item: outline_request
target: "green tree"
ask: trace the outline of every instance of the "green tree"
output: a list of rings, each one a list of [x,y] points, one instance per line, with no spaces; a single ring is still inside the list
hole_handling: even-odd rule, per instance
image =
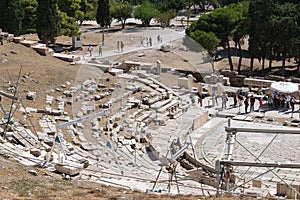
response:
[[[192,32],[190,36],[191,36],[192,40],[193,39],[200,44],[206,49],[211,57],[212,57],[215,55],[217,48],[219,45],[220,41],[216,35],[212,32],[208,32],[208,33],[204,31],[197,30],[193,32]]]
[[[109,0],[98,0],[98,5],[96,18],[97,22],[100,26],[102,29],[102,45],[104,45],[104,27],[109,26],[111,23],[111,18],[110,11]]]
[[[88,19],[88,11],[93,8],[92,2],[90,2],[87,0],[66,0],[62,1],[59,1],[58,4],[60,11],[64,12],[70,17],[75,18],[80,24],[84,21],[82,20]]]
[[[295,33],[294,31],[293,36],[291,42],[291,47],[292,51],[291,52],[291,56],[295,57],[298,62],[297,69],[298,72],[300,69],[300,34],[299,36],[300,28],[300,13],[298,12],[295,17],[295,19],[294,19],[297,25],[295,28]],[[296,5],[296,10],[300,10],[300,3],[299,3],[297,4]]]
[[[132,11],[133,13],[133,7],[128,3],[130,2],[120,2],[112,1],[110,5],[111,5],[110,7],[111,13],[111,17],[117,19],[122,25],[122,29],[126,28],[125,27],[126,20],[131,17]]]
[[[120,0],[123,2],[128,2],[129,4],[134,6],[139,5],[144,1],[142,0]]]
[[[220,6],[225,7],[223,6],[227,6],[231,4],[237,4],[246,0],[219,0],[219,2]]]
[[[232,38],[235,43],[235,47],[238,49],[237,51],[239,58],[238,67],[237,65],[237,70],[240,75],[241,71],[241,68],[243,55],[242,46],[244,43],[245,38],[248,36],[248,22],[247,17],[249,5],[249,2],[245,2],[247,1],[241,3],[232,5],[232,10],[233,8],[236,12],[240,12],[241,13],[241,17],[233,31],[233,36]]]
[[[0,20],[0,26],[3,30],[13,34],[18,35],[21,33],[22,27],[23,10],[20,4],[20,1],[18,0],[2,0],[0,4],[0,11],[1,15]]]
[[[298,57],[299,37],[300,23],[299,10],[300,6],[298,1],[297,4],[283,2],[278,0],[251,0],[250,3],[248,15],[249,25],[249,49],[252,59],[251,66],[253,66],[253,58],[255,57],[262,61],[263,72],[264,68],[264,63],[265,59],[269,59],[269,68],[272,68],[272,60],[276,59],[278,60],[282,60],[282,74],[284,71],[285,61],[293,56]]]
[[[80,24],[81,25],[84,20],[90,20],[95,19],[95,16],[90,15],[90,11],[92,11],[95,6],[96,9],[96,1],[94,0],[81,0],[80,5],[80,10],[83,14],[83,16],[79,18],[76,19],[79,20]]]
[[[270,68],[272,64],[272,57],[275,40],[274,41],[272,24],[270,22],[270,17],[272,14],[274,9],[274,5],[273,0],[251,0],[249,4],[249,9],[247,18],[248,22],[248,29],[249,39],[248,41],[249,45],[248,49],[251,56],[250,72],[253,68],[254,58],[257,58],[262,61],[262,72],[263,74],[265,63],[265,59],[267,58],[270,60],[269,65]]]
[[[186,4],[186,0],[150,0],[149,2],[153,4],[157,10],[158,9],[161,12],[166,12],[170,10],[175,10],[176,12],[180,10],[185,8]]]
[[[274,41],[275,40],[276,41],[275,45],[279,48],[274,49],[274,53],[281,59],[282,59],[282,72],[284,71],[285,63],[286,59],[290,57],[293,53],[292,44],[291,46],[293,39],[299,35],[298,29],[299,31],[299,21],[297,21],[297,18],[299,11],[295,5],[291,3],[285,3],[283,4],[275,4],[275,8],[273,13],[270,19],[273,26]]]
[[[176,11],[172,9],[164,12],[159,13],[158,16],[155,17],[155,19],[162,27],[166,27],[170,25],[170,23],[171,19],[175,17],[176,15]]]
[[[137,6],[134,11],[134,15],[136,19],[140,19],[142,22],[143,26],[149,26],[150,24],[151,19],[155,17],[159,14],[159,11],[155,8],[153,4],[152,4],[148,1],[144,1],[141,5]]]
[[[230,70],[233,71],[233,64],[231,56],[231,50],[230,41],[233,36],[235,30],[240,21],[243,19],[243,13],[238,11],[237,7],[236,9],[237,4],[233,4],[224,8],[219,8],[208,14],[201,16],[198,21],[194,22],[187,30],[186,28],[186,34],[191,37],[191,33],[197,30],[201,30],[208,33],[213,32],[217,37],[220,41],[220,46],[224,49],[227,54],[229,66],[230,66]]]
[[[35,28],[37,19],[36,17],[37,13],[37,7],[38,5],[37,0],[21,0],[20,2],[24,12],[24,15],[22,21],[22,33],[30,32],[36,32]]]
[[[37,15],[38,20],[37,21],[36,27],[39,39],[43,42],[48,46],[49,42],[54,43],[56,38],[60,33],[60,29],[61,27],[60,22],[60,18],[58,13],[57,0],[38,0]]]
[[[64,12],[59,11],[61,27],[60,34],[61,35],[70,36],[68,37],[76,36],[80,35],[81,32],[80,32],[78,24],[76,23],[76,19],[72,17],[70,17]]]
[[[111,22],[111,16],[110,11],[109,0],[98,0],[98,5],[96,19],[97,23],[103,28],[103,27],[110,26]]]
[[[79,15],[83,15],[80,11],[80,4],[81,0],[65,0],[61,1],[58,1],[58,4],[59,10],[65,13],[70,17],[76,18]]]
[[[82,6],[82,9],[85,10],[85,15],[84,20],[96,20],[97,11],[98,7],[98,0],[88,0],[89,5],[88,7]]]

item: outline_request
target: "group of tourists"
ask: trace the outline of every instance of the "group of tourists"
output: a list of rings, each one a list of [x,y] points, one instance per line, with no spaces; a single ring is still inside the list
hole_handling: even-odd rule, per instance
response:
[[[152,37],[147,38],[147,37],[140,36],[140,46],[144,46],[144,41],[145,41],[147,46],[152,46]]]
[[[145,42],[146,44],[146,46],[150,46],[150,48],[153,44],[153,42],[152,37],[148,37],[140,36],[140,45],[141,47],[144,46]],[[159,35],[157,35],[157,43],[162,43],[162,37]]]
[[[249,96],[243,94],[240,89],[233,97],[234,102],[233,106],[235,107],[244,105],[245,113],[252,112],[254,111],[254,108],[257,101],[258,101],[259,105],[259,109],[257,110],[262,110],[263,103],[266,102],[269,110],[274,109],[287,109],[285,110],[291,109],[291,112],[294,112],[296,100],[294,96],[290,94],[280,94],[276,91],[266,96],[258,98],[255,98],[254,95]]]
[[[296,100],[294,96],[290,94],[280,94],[276,92],[273,92],[273,93],[267,96],[265,100],[266,100],[268,104],[268,108],[271,109],[280,109],[278,108],[285,109],[292,109],[292,113],[293,111],[294,113]]]
[[[124,45],[123,41],[117,41],[117,49],[119,53],[121,51],[122,53],[124,49]]]

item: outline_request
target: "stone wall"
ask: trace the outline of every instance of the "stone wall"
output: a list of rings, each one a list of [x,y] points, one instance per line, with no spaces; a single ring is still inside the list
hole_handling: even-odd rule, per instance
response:
[[[220,74],[226,77],[229,77],[229,81],[231,86],[238,87],[243,87],[244,81],[244,79],[247,77],[243,75],[238,75],[238,73],[234,71],[227,70],[223,70],[219,72],[221,73]]]
[[[12,34],[7,33],[9,32],[2,32],[2,30],[0,27],[0,45],[3,45],[9,42],[12,42],[14,37],[14,35]]]

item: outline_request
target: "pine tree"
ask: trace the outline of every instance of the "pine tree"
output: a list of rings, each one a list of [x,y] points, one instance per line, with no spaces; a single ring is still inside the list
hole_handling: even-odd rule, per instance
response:
[[[57,0],[38,0],[37,15],[37,22],[36,27],[39,38],[42,42],[46,43],[47,47],[49,43],[49,42],[54,43],[56,38],[60,33],[60,28],[61,28],[59,15],[57,7]]]
[[[111,24],[111,20],[110,11],[109,0],[99,0],[98,3],[97,13],[96,18],[97,22],[102,28]]]
[[[20,4],[20,1],[18,0],[1,0],[0,7],[0,11],[1,15],[0,20],[0,28],[4,29],[2,30],[17,35],[19,35],[21,30],[21,23],[23,15],[23,10]]]

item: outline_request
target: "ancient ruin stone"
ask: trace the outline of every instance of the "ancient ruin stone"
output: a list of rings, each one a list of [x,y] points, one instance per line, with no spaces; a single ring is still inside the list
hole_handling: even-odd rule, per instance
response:
[[[39,176],[38,175],[37,171],[33,170],[28,170],[29,173],[35,176]]]
[[[162,45],[160,49],[161,51],[166,52],[170,52],[171,51],[171,47],[168,45]]]
[[[35,100],[36,96],[36,92],[28,92],[26,96],[26,99],[31,100]]]
[[[30,153],[36,157],[39,157],[41,155],[41,151],[39,149],[35,148],[34,148],[30,150]]]

